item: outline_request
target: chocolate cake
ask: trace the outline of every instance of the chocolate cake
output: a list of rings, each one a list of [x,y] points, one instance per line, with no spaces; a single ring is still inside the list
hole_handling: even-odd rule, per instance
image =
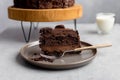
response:
[[[79,36],[78,31],[75,31],[71,29],[66,28],[62,25],[59,25],[54,28],[56,29],[48,28],[50,27],[42,28],[40,30],[40,37],[39,39],[40,45],[39,45],[41,49],[44,53],[44,54],[49,55],[58,55],[58,56],[66,50],[71,50],[82,46],[80,44],[80,40]]]
[[[46,9],[59,8],[65,8],[73,6],[75,2],[75,0],[14,0],[14,7],[21,8],[34,9]]]

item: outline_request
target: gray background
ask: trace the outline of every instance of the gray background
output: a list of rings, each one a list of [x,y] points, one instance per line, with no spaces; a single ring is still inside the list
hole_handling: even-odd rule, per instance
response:
[[[120,14],[119,16],[120,12],[120,7],[119,3],[120,5],[120,0],[76,0],[76,3],[81,4],[82,4],[83,8],[83,17],[78,20],[79,23],[95,23],[95,19],[96,13],[103,12],[111,12],[116,14],[116,22],[119,23],[120,21]],[[20,24],[16,21],[13,21],[9,19],[8,20],[7,11],[7,7],[13,5],[13,0],[1,0],[0,3],[0,26],[11,26],[15,24]],[[67,23],[71,22],[72,21],[67,21]]]

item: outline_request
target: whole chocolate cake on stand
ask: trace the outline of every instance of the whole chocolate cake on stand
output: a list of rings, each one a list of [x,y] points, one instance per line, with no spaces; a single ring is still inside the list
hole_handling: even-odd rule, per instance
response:
[[[23,31],[24,37],[26,42],[29,42],[32,28],[33,26],[33,22],[52,22],[61,21],[70,20],[74,20],[75,30],[76,28],[76,19],[81,17],[82,15],[82,6],[77,4],[75,4],[75,0],[14,0],[14,5],[9,7],[8,8],[8,16],[11,20],[12,19],[16,20],[21,21],[21,26]],[[23,21],[31,22],[30,23],[30,27],[28,37],[26,36],[24,28]]]

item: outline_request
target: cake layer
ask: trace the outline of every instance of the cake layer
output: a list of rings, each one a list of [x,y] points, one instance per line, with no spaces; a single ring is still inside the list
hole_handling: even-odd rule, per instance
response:
[[[79,48],[80,47],[79,43],[78,45],[74,45],[70,46],[71,45],[63,46],[60,45],[56,46],[40,46],[43,52],[44,51],[45,51],[49,53],[59,52],[63,52],[67,50],[72,50],[76,48]]]
[[[74,5],[75,1],[76,0],[14,0],[14,7],[21,8],[34,9],[46,9],[59,8],[66,8]]]
[[[40,38],[40,42],[43,42],[40,44],[44,45],[53,46],[64,45],[62,46],[71,45],[75,45],[79,43],[78,34],[78,33],[79,32],[68,29],[63,30],[65,29],[57,29],[53,30],[50,28],[43,28],[43,30],[42,28],[40,32],[42,36]]]
[[[59,54],[62,53],[67,50],[70,50],[81,47],[80,44],[80,40],[78,32],[71,29],[67,29],[63,27],[65,26],[61,25],[57,25],[55,29],[49,28],[50,27],[40,29],[40,39],[39,37],[40,41],[40,47],[43,52],[45,52],[45,54],[55,54],[53,53],[57,54],[55,53]]]

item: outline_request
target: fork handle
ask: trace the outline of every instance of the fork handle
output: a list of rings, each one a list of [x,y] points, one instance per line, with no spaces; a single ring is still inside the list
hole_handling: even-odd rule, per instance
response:
[[[109,47],[113,45],[111,44],[100,44],[92,46],[77,48],[73,50],[75,51],[79,51],[83,50],[92,49],[98,48]]]

